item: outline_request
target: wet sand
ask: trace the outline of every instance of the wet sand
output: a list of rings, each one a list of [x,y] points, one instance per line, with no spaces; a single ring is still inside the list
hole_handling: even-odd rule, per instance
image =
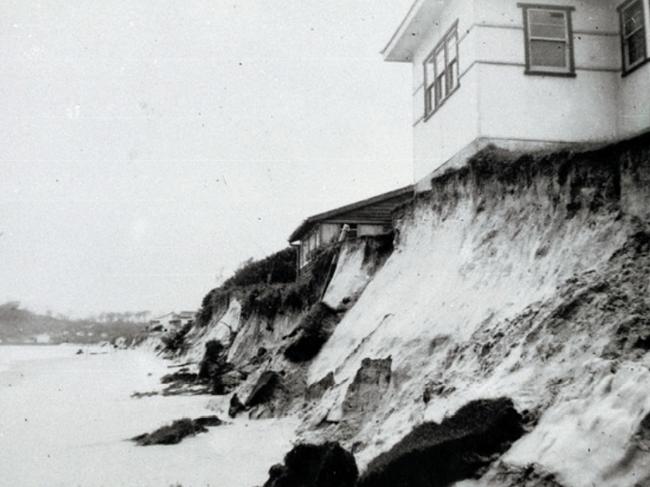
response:
[[[103,354],[74,355],[78,347],[24,347],[0,346],[0,484],[16,486],[177,486],[249,487],[264,484],[269,466],[278,462],[290,448],[296,423],[291,420],[240,421],[210,429],[209,433],[186,439],[180,445],[137,447],[127,439],[179,418],[215,414],[206,408],[210,396],[155,396],[136,399],[129,397],[134,392],[160,390],[159,377],[168,372],[167,363],[144,351],[109,351]]]

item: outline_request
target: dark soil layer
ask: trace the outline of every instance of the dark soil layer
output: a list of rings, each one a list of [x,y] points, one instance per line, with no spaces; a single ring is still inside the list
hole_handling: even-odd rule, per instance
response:
[[[358,487],[438,487],[447,486],[460,480],[474,477],[491,462],[492,457],[503,453],[524,433],[522,416],[514,409],[512,401],[506,398],[491,400],[479,400],[471,402],[462,408],[453,416],[439,424],[431,422],[418,426],[391,449],[371,462],[367,471],[358,483]]]
[[[318,381],[308,386],[305,391],[305,399],[309,401],[313,401],[318,400],[322,397],[327,390],[331,388],[335,385],[335,381],[334,374],[330,371],[327,375]]]
[[[180,443],[184,438],[208,431],[206,426],[217,426],[223,423],[217,416],[207,416],[194,419],[184,418],[162,427],[151,433],[147,433],[131,438],[140,446],[147,446],[161,444],[168,445]]]
[[[287,359],[293,362],[305,362],[314,358],[333,333],[334,329],[340,320],[340,314],[333,310],[324,303],[317,303],[304,317],[295,330],[295,337],[285,350],[284,355]]]
[[[342,405],[342,411],[344,415],[357,414],[363,414],[367,412],[372,411],[380,404],[388,389],[392,374],[392,358],[388,357],[384,359],[378,359],[364,358],[357,372],[353,381],[347,389],[345,398]]]
[[[646,219],[649,215],[647,196],[637,190],[650,183],[650,132],[613,144],[598,146],[577,146],[557,151],[513,152],[489,146],[472,157],[464,167],[450,169],[433,178],[431,191],[420,195],[419,199],[427,199],[443,218],[468,195],[473,201],[476,213],[488,210],[490,205],[497,205],[506,198],[515,198],[535,187],[540,196],[570,219],[583,210],[594,213],[621,210],[625,213]],[[401,211],[408,209],[406,204]]]
[[[271,400],[276,390],[281,384],[281,379],[279,374],[274,371],[265,371],[261,375],[246,401],[246,407],[250,408],[260,404],[263,404]]]
[[[344,449],[337,443],[326,443],[321,445],[301,444],[295,447],[285,456],[284,465],[274,465],[269,472],[270,479],[265,483],[263,487],[354,487],[358,477],[358,470],[353,455]]]
[[[489,481],[497,483],[498,485],[516,487],[564,487],[558,480],[554,474],[547,472],[541,467],[535,464],[528,465],[524,467],[517,467],[500,463],[496,467],[494,472],[489,475]]]

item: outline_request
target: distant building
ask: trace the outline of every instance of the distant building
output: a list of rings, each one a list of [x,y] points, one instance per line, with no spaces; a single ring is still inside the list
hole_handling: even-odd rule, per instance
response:
[[[166,332],[176,328],[182,327],[188,323],[193,322],[196,313],[193,311],[182,311],[178,313],[172,312],[157,317],[149,321],[148,329],[152,331],[161,331]]]
[[[410,63],[413,70],[413,96],[414,164],[418,191],[428,189],[433,172],[463,164],[475,153],[488,144],[514,149],[554,148],[573,143],[610,140],[634,135],[650,129],[650,67],[649,61],[650,4],[649,0],[546,0],[540,3],[511,0],[416,0],[383,52],[386,61]]]
[[[411,199],[413,195],[413,186],[407,186],[399,189],[315,215],[308,218],[300,224],[289,237],[289,242],[298,247],[298,268],[300,269],[309,264],[315,251],[337,241],[342,238],[355,238],[361,236],[381,235],[392,232],[392,220],[391,216],[394,209]]]

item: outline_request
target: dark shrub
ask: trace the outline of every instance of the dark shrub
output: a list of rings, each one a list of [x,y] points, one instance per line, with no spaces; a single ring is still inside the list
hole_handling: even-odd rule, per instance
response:
[[[296,275],[296,249],[293,247],[288,247],[282,250],[260,260],[247,262],[235,272],[233,276],[225,281],[222,286],[223,288],[242,287],[258,284],[288,283],[295,281]]]
[[[251,261],[242,267],[218,288],[212,290],[204,297],[201,308],[197,315],[197,326],[206,326],[217,312],[226,308],[233,295],[242,303],[241,317],[246,320],[256,313],[270,322],[280,313],[301,311],[308,308],[320,300],[323,291],[331,274],[331,267],[338,248],[336,245],[316,251],[309,269],[301,274],[300,279],[296,281],[295,249],[288,248],[259,261]]]
[[[522,417],[514,408],[511,400],[507,398],[490,400],[479,400],[468,403],[453,416],[444,420],[441,424],[425,423],[417,427],[400,441],[390,450],[373,460],[359,482],[359,487],[438,487],[447,486],[460,480],[470,478],[490,462],[490,457],[504,452],[523,434]]]
[[[296,332],[291,334],[295,337],[285,350],[284,354],[287,359],[293,362],[303,362],[308,361],[314,358],[329,338],[339,320],[339,314],[323,303],[318,303],[307,313],[296,328]]]
[[[296,278],[296,250],[292,247],[288,247],[267,257],[257,261],[249,261],[245,263],[228,279],[220,286],[210,291],[203,299],[200,311],[197,316],[197,325],[206,326],[210,321],[214,313],[218,310],[227,307],[231,295],[234,291],[252,287],[263,288],[268,285],[293,283]],[[267,300],[270,296],[265,296],[259,306],[274,316],[273,307]],[[255,300],[256,296],[250,298],[244,295],[244,301],[252,299],[248,307],[244,306],[243,309],[251,312],[256,310]]]
[[[258,286],[249,290],[244,295],[241,311],[241,315],[244,320],[250,318],[253,314],[257,314],[270,321],[276,316],[282,305],[282,292],[280,288],[273,286]]]
[[[321,445],[303,444],[297,445],[285,456],[284,465],[274,465],[269,472],[269,479],[263,487],[353,487],[358,477],[358,470],[353,455],[345,450],[337,443],[326,443]]]
[[[284,293],[282,307],[288,311],[299,311],[308,306],[309,296],[308,297],[309,288],[308,283],[303,283],[301,282],[287,287]]]

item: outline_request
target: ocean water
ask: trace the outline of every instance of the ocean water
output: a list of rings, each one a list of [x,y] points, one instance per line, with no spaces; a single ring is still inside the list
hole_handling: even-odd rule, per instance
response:
[[[135,435],[153,430],[176,419],[215,413],[206,408],[210,396],[155,396],[138,399],[130,397],[132,393],[160,390],[159,378],[170,371],[167,363],[147,352],[139,351],[119,351],[90,348],[76,356],[77,346],[0,346],[0,486],[49,486],[180,486],[250,487],[263,484],[270,466],[279,462],[290,448],[297,422],[293,420],[233,421],[226,425],[210,429],[208,433],[185,439],[180,445],[139,447],[127,440]]]

